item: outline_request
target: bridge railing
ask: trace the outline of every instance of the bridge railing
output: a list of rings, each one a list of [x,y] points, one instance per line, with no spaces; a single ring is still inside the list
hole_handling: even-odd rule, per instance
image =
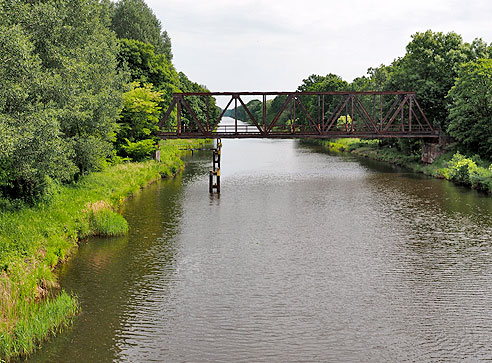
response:
[[[403,137],[438,137],[438,132],[433,128],[417,100],[415,92],[399,92],[241,92],[175,93],[171,103],[159,125],[158,137],[164,138],[326,138],[349,137],[374,138]],[[217,99],[226,98],[227,104],[224,109],[217,110],[210,106],[211,97]],[[225,123],[225,114],[230,116]],[[256,102],[246,103],[253,98]],[[239,115],[246,123],[240,122]]]

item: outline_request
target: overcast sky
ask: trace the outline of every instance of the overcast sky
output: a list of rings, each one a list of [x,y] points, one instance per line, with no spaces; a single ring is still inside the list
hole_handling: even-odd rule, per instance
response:
[[[397,57],[404,55],[405,47],[415,32],[429,30],[446,32],[454,31],[462,35],[466,42],[480,36],[487,43],[492,42],[492,1],[482,0],[412,0],[408,1],[388,0],[369,1],[365,0],[187,0],[147,0],[147,4],[151,7],[172,39],[175,67],[188,75],[191,80],[205,85],[212,91],[286,91],[295,90],[302,80],[312,74],[336,73],[347,81],[366,74],[367,68],[390,63]]]

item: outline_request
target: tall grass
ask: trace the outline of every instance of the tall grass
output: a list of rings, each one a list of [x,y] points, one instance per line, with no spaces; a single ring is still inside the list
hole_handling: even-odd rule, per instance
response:
[[[161,162],[149,161],[138,163],[123,163],[86,176],[73,185],[58,186],[54,191],[49,201],[43,201],[32,207],[26,207],[16,210],[3,207],[0,211],[0,360],[31,353],[47,335],[57,332],[60,327],[68,323],[77,311],[77,299],[57,289],[56,277],[51,270],[55,265],[65,260],[77,247],[78,240],[93,235],[110,236],[126,233],[129,225],[124,218],[115,212],[125,200],[142,188],[164,176],[172,176],[182,169],[183,163],[180,158],[181,152],[176,142],[167,142],[161,146]]]

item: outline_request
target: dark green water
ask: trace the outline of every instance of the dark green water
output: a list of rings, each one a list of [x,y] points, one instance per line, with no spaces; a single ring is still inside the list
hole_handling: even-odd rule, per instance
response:
[[[121,238],[93,239],[81,246],[76,256],[59,271],[62,287],[79,295],[83,311],[71,328],[48,342],[31,360],[40,362],[63,361],[97,362],[118,361],[209,362],[264,361],[424,361],[483,360],[492,358],[492,199],[443,181],[428,178],[376,163],[345,156],[333,156],[291,140],[224,140],[222,165],[222,196],[208,195],[208,174],[211,156],[206,152],[190,158],[183,176],[151,186],[125,205],[124,214],[132,227],[129,235]]]

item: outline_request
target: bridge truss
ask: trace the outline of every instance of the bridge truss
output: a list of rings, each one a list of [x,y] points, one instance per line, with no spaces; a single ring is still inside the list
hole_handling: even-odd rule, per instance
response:
[[[242,138],[342,138],[346,137],[369,138],[438,138],[439,134],[429,122],[417,100],[415,92],[399,92],[221,92],[199,93],[175,93],[171,103],[159,125],[158,137],[165,139]],[[226,97],[228,101],[227,105],[221,112],[219,117],[211,118],[210,98]],[[267,112],[267,101],[277,96],[281,96],[281,106],[275,113]],[[262,110],[254,112],[249,109],[244,99],[259,99]],[[200,117],[193,110],[192,105],[199,103],[206,106]],[[239,106],[241,105],[247,117],[246,124],[238,121]],[[228,109],[232,110],[233,122],[227,123],[221,122]]]

